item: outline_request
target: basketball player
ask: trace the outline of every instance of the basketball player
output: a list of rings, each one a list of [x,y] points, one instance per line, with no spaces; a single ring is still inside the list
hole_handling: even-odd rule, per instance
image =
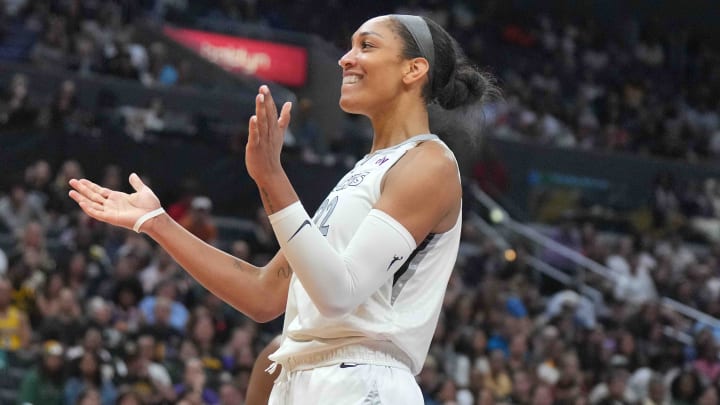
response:
[[[367,20],[352,37],[350,50],[338,61],[343,72],[340,106],[346,112],[366,115],[372,122],[374,137],[371,151],[342,178],[311,218],[300,202],[281,164],[280,156],[285,130],[289,125],[291,105],[286,102],[279,113],[267,86],[261,86],[255,100],[257,113],[250,118],[246,158],[247,170],[256,183],[281,250],[266,266],[259,268],[237,259],[200,241],[165,214],[156,195],[134,173],[129,178],[135,194],[112,191],[85,180],[71,180],[71,197],[93,218],[146,233],[162,246],[201,284],[243,313],[263,323],[286,312],[281,347],[268,357],[282,368],[270,394],[269,404],[349,404],[354,403],[423,404],[423,398],[414,377],[421,370],[435,329],[448,279],[456,259],[461,229],[461,183],[455,156],[438,136],[431,134],[428,106],[432,102],[447,110],[474,103],[495,90],[487,75],[471,67],[453,39],[439,25],[424,17],[391,14]]]

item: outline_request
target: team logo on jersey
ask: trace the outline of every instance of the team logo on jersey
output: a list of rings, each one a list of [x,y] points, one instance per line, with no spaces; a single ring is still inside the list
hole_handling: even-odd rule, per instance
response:
[[[366,176],[370,172],[362,172],[360,173],[352,174],[348,176],[339,183],[334,190],[335,191],[343,190],[348,187],[352,187],[360,185]]]

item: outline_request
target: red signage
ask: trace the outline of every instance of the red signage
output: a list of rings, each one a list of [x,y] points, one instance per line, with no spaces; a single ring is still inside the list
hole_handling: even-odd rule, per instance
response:
[[[205,58],[219,65],[229,71],[254,75],[260,78],[291,86],[300,86],[305,83],[307,72],[307,52],[305,48],[252,39],[242,38],[196,30],[172,28],[166,26],[163,33],[183,45],[195,51]]]

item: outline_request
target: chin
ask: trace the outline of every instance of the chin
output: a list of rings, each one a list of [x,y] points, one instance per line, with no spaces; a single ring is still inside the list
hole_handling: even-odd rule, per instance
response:
[[[348,100],[348,99],[341,96],[340,100],[339,101],[339,105],[342,110],[347,113],[354,114],[362,114],[362,110],[358,107],[357,103],[353,103],[352,100]]]

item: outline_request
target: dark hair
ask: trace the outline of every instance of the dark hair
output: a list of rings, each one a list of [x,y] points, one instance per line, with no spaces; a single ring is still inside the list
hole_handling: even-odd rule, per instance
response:
[[[423,90],[423,96],[428,104],[436,103],[444,109],[449,110],[479,102],[499,96],[499,91],[491,74],[481,71],[471,64],[458,44],[440,25],[428,18],[422,17],[428,26],[433,39],[435,58],[429,74],[430,79]],[[399,34],[404,43],[402,56],[407,59],[423,56],[414,38],[405,25],[391,17],[395,31]]]
[[[78,378],[82,380],[84,377],[80,364],[85,356],[89,356],[95,361],[96,365],[96,369],[92,377],[93,383],[99,388],[102,384],[102,359],[97,353],[85,351],[82,355],[72,360],[70,367],[70,375]]]
[[[442,138],[455,153],[462,168],[466,160],[474,158],[484,120],[482,103],[501,98],[501,93],[492,74],[481,70],[472,64],[454,38],[440,25],[428,18],[422,17],[428,26],[433,39],[434,55],[434,65],[430,66],[429,79],[423,90],[423,96],[428,106],[430,130]],[[412,35],[400,21],[390,16],[393,28],[405,44],[401,56],[407,59],[423,56]]]

